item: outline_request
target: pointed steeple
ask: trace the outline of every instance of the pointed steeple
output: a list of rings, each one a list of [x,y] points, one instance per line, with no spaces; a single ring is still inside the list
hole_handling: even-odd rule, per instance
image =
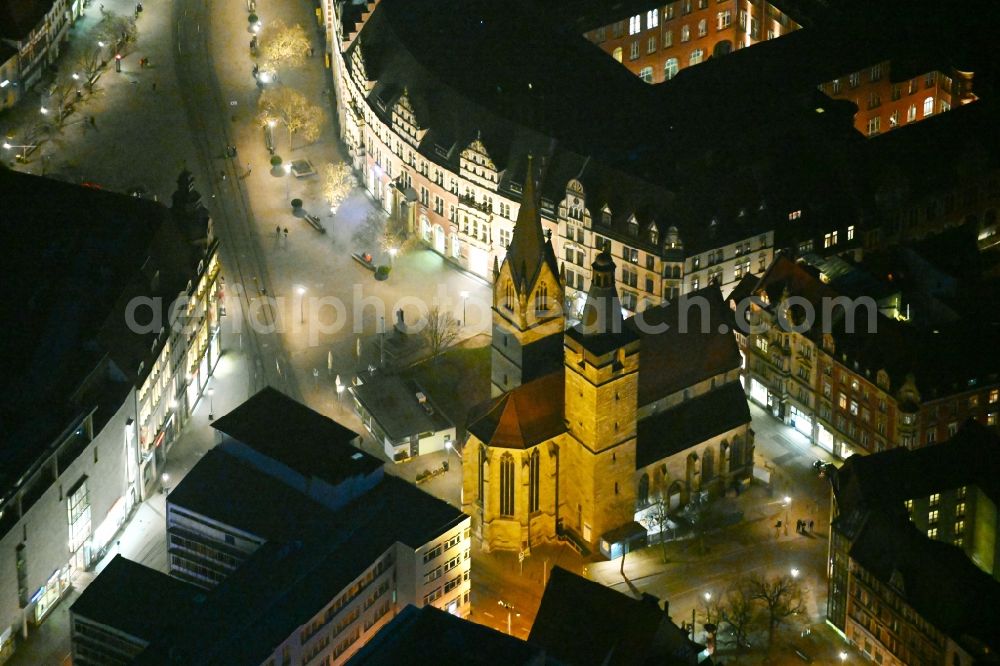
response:
[[[581,321],[575,328],[585,336],[620,333],[623,329],[623,321],[621,304],[615,286],[615,264],[610,254],[605,249],[596,258],[592,265],[593,278],[581,316]]]
[[[510,244],[508,248],[506,261],[510,263],[515,285],[520,290],[530,287],[533,283],[542,263],[546,260],[546,241],[543,232],[535,189],[533,158],[529,153],[527,160],[526,174],[522,190],[522,200],[515,224]]]

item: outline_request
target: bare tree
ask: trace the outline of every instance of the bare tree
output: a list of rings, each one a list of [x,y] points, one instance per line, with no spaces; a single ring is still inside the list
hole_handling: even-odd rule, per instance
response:
[[[779,626],[786,621],[789,617],[798,613],[803,609],[801,589],[797,581],[789,575],[784,575],[769,579],[753,574],[747,581],[748,591],[751,599],[758,601],[763,605],[768,631],[768,646],[772,644],[774,635]]]
[[[93,85],[92,80],[94,76],[101,69],[100,52],[98,49],[86,46],[74,53],[71,60],[71,69],[81,77],[83,85],[87,87],[88,91],[93,91]]]
[[[731,631],[738,652],[749,645],[748,637],[753,625],[754,617],[754,599],[747,581],[741,577],[725,594],[720,602],[719,611],[719,624],[724,625]]]
[[[324,195],[330,204],[331,210],[335,212],[357,184],[354,174],[349,164],[345,163],[327,163],[324,168],[324,176],[323,189]]]
[[[272,121],[281,122],[289,132],[289,145],[292,146],[292,135],[297,134],[310,143],[319,137],[324,116],[321,107],[311,103],[300,91],[285,87],[266,89],[258,100],[259,111],[258,118],[263,126]]]
[[[652,525],[656,526],[660,536],[661,552],[662,562],[667,563],[667,554],[665,534],[669,524],[669,504],[667,498],[661,494],[652,504],[646,515],[648,520]]]
[[[135,20],[132,16],[121,15],[107,10],[103,15],[94,30],[94,36],[99,40],[117,46],[121,51],[125,51],[125,45],[137,39],[137,29]]]
[[[303,64],[311,46],[310,41],[303,26],[299,24],[288,26],[279,19],[269,24],[264,30],[260,39],[260,53],[265,66],[270,69],[275,69],[286,66],[297,67]]]
[[[438,305],[429,309],[427,324],[422,332],[429,346],[432,358],[436,356],[455,342],[458,337],[460,330],[459,322],[448,312],[444,311]]]

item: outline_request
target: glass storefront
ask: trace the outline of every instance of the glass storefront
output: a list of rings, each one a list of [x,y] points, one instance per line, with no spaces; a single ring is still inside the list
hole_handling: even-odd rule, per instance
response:
[[[790,423],[795,429],[810,439],[812,438],[812,421],[811,417],[794,406],[791,406]]]
[[[768,407],[768,391],[766,387],[757,380],[751,377],[751,382],[750,395],[753,400],[763,407]]]
[[[68,590],[70,585],[70,568],[68,564],[61,569],[54,572],[46,584],[41,587],[34,596],[35,605],[33,621],[36,625],[42,622]]]
[[[834,441],[832,433],[822,425],[818,425],[818,433],[817,442],[819,446],[830,453],[834,453]]]

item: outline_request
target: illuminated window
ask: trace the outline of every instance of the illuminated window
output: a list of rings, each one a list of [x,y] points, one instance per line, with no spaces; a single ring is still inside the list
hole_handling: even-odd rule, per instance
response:
[[[860,382],[856,379],[852,379],[851,382],[851,387],[852,391],[858,391],[860,387]]]
[[[762,352],[767,353],[768,347],[768,340],[763,337],[757,337],[756,340],[756,345]]]
[[[824,248],[828,248],[833,246],[837,244],[838,240],[838,232],[834,231],[824,235]]]
[[[933,114],[934,110],[934,101],[933,97],[925,97],[923,104],[923,116],[926,117]]]
[[[962,486],[957,489],[956,494],[959,499],[964,499],[966,496],[967,492],[967,488],[966,486]]]
[[[905,500],[904,504],[909,514],[912,516],[913,504],[913,500],[911,499],[907,499],[909,500]]]
[[[717,17],[717,30],[723,30],[727,28],[731,25],[731,10],[727,10],[722,11],[718,12]]]
[[[916,105],[911,104],[907,111],[907,122],[912,122],[916,119],[917,115],[917,109]]]
[[[514,516],[514,460],[512,454],[506,453],[501,457],[500,464],[500,503],[499,510],[501,516]]]
[[[649,37],[647,41],[647,53],[651,54],[655,52],[657,48],[657,38],[655,35]]]
[[[965,502],[960,502],[956,504],[955,515],[960,518],[965,516],[965,508],[966,507]]]
[[[857,401],[852,400],[850,403],[850,412],[851,414],[856,416],[858,413],[858,405]]]
[[[978,406],[979,402],[979,395],[971,395],[968,400],[968,404],[969,408],[974,408]]]
[[[964,543],[964,538],[962,537],[956,537],[953,541],[953,545],[957,546],[958,547],[963,547]]]
[[[629,18],[629,36],[634,35],[641,31],[641,15],[635,15]]]
[[[681,43],[686,42],[690,40],[690,27],[686,25],[681,27]]]
[[[938,505],[940,501],[940,493],[935,493],[930,495],[929,500],[930,506],[934,507]]]
[[[938,529],[936,528],[931,528],[927,530],[927,536],[931,539],[936,539],[938,535]]]
[[[664,80],[671,80],[677,73],[679,69],[678,62],[677,58],[670,58],[665,62],[664,69]]]
[[[794,210],[796,211],[791,211],[788,215],[788,220],[793,220],[800,219],[802,215],[802,211],[800,210]]]
[[[623,59],[623,51],[621,47],[616,47],[613,52],[613,57],[617,62],[621,63]]]
[[[643,81],[650,84],[653,83],[653,71],[652,67],[643,67],[640,71],[639,77]]]
[[[701,19],[698,23],[698,36],[701,37],[705,36],[707,33],[707,19]]]
[[[653,28],[658,26],[659,20],[659,15],[658,10],[654,9],[647,12],[647,28]]]
[[[989,394],[989,402],[992,404],[998,402],[998,399],[1000,399],[1000,390],[996,389],[992,389]]]
[[[850,225],[847,230],[847,240],[850,241],[854,239],[855,231],[855,227],[854,225]]]
[[[702,49],[695,49],[691,54],[689,60],[689,64],[692,65],[698,64],[702,61],[704,53]]]
[[[956,520],[954,527],[954,534],[959,535],[963,533],[965,525],[964,520]]]
[[[858,86],[860,82],[860,73],[856,72],[849,75],[849,84],[852,89]]]
[[[838,405],[840,409],[847,409],[847,398],[845,394],[841,393],[838,398]]]
[[[939,517],[939,510],[932,510],[928,512],[928,524],[937,524]]]

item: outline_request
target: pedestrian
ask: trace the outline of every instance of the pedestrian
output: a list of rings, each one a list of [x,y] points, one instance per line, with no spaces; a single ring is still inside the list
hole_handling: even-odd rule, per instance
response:
[[[283,229],[284,238],[286,243],[287,243],[288,235],[289,232],[287,227]]]
[[[252,165],[249,163],[247,163],[247,168],[246,175],[249,176],[252,170]]]
[[[156,81],[152,82],[152,90],[155,91],[157,86]]]
[[[814,525],[814,521],[813,520],[809,520],[808,524],[808,528],[811,533],[813,530]]]
[[[310,47],[309,52],[309,56],[312,57],[314,56],[314,47]]]
[[[280,226],[276,226],[276,238],[280,238],[281,234],[281,228]]]
[[[220,179],[224,181],[227,179],[227,175],[226,175],[225,171],[220,171]]]
[[[89,119],[91,126],[95,127],[96,129],[96,117],[94,116],[90,116]]]

